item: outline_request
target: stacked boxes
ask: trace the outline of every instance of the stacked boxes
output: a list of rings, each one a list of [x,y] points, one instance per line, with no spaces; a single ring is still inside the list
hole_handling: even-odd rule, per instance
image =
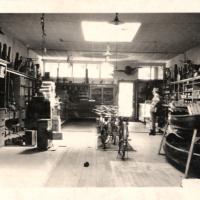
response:
[[[55,83],[52,81],[43,81],[41,87],[39,91],[43,94],[45,98],[53,102],[54,104],[56,94],[55,93]]]
[[[51,119],[52,125],[51,130],[49,133],[49,139],[53,140],[56,139],[62,139],[61,126],[60,111],[59,113],[60,107],[60,103],[58,99],[57,97],[56,99],[55,87],[55,83],[51,81],[43,81],[41,87],[39,91],[42,93],[45,99],[48,99],[49,103],[50,101],[51,113]],[[38,137],[40,137],[39,134],[41,133],[38,133]]]

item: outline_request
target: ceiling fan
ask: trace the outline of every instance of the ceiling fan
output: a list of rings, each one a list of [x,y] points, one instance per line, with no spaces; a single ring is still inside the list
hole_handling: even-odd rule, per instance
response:
[[[135,73],[138,68],[142,68],[138,66],[134,67],[132,67],[128,65],[127,65],[124,70],[114,70],[118,72],[123,72],[127,75],[131,75]]]

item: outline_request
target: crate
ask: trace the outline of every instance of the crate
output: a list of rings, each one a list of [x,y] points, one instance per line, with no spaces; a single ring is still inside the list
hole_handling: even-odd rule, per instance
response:
[[[26,130],[25,133],[25,137],[24,135],[25,139],[26,145],[31,146],[36,146],[37,142],[37,131],[35,130]]]

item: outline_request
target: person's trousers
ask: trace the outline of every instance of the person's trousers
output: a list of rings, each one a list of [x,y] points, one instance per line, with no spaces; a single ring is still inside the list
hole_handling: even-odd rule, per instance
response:
[[[162,120],[163,117],[162,116],[157,114],[154,112],[150,112],[150,117],[151,117],[150,121],[151,119],[150,126],[150,130],[153,132],[155,132],[156,128],[156,122],[158,122],[158,126],[160,129],[163,125],[163,118]]]
[[[155,131],[156,125],[156,117],[157,117],[156,113],[152,112],[150,112],[150,131],[153,132]]]

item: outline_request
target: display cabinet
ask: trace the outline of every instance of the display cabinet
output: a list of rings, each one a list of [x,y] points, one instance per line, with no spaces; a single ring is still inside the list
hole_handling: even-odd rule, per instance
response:
[[[97,85],[93,84],[94,85],[90,85],[90,99],[96,100],[95,101],[97,105],[99,105],[103,104],[104,105],[114,105],[115,103],[115,86],[112,84],[98,84],[100,85],[96,84]]]
[[[56,92],[60,98],[62,103],[62,110],[66,111],[62,113],[62,118],[66,120],[68,119],[77,118],[94,118],[96,114],[92,111],[96,105],[113,105],[115,100],[115,85],[111,84],[96,84],[74,83],[57,83],[57,90]]]

